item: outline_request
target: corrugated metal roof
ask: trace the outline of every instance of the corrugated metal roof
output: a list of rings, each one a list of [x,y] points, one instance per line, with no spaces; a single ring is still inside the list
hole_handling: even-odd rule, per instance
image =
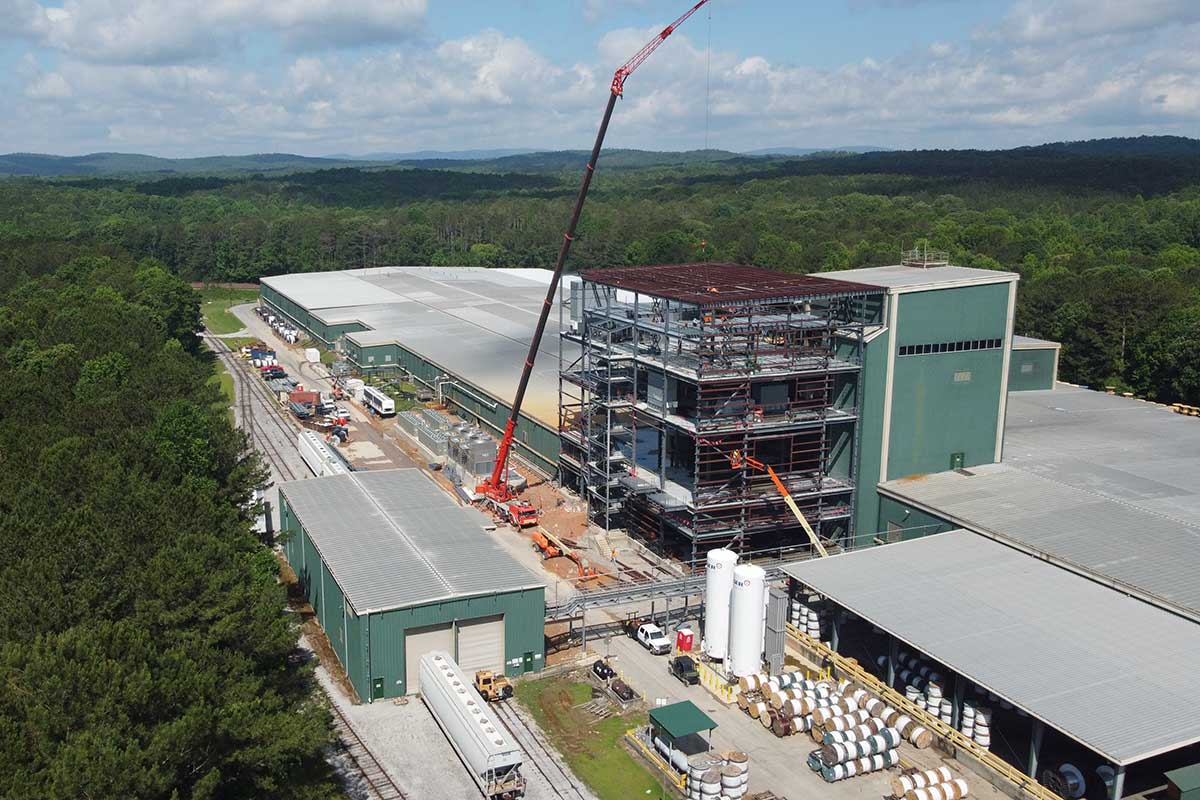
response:
[[[820,277],[897,289],[931,289],[954,285],[986,284],[1015,281],[1020,277],[1017,273],[956,266],[952,265],[927,268],[899,265],[817,273]]]
[[[1054,390],[1015,393],[1009,395],[1003,464],[888,481],[879,487],[882,493],[934,512],[961,526],[1003,538],[1103,580],[1119,584],[1147,599],[1200,619],[1200,463],[1200,425],[1161,406],[1062,385]]]
[[[1115,762],[1130,763],[1200,740],[1200,715],[1195,714],[1195,698],[1200,695],[1200,626],[972,532],[957,531],[785,566],[784,571],[824,595]]]
[[[358,614],[424,604],[459,597],[543,587],[541,583],[484,532],[488,519],[476,509],[459,506],[418,469],[397,469],[364,472],[284,483],[279,488],[351,605]]]
[[[262,282],[293,300],[328,325],[358,322],[371,329],[349,335],[350,339],[364,346],[396,343],[447,371],[474,391],[502,403],[511,404],[551,275],[548,269],[493,269],[462,267],[387,267],[362,270],[284,275],[264,278]],[[522,412],[556,431],[558,424],[558,398],[559,312],[556,301],[544,334]],[[571,342],[562,342],[566,358],[574,360],[579,348]],[[576,276],[563,276],[563,287],[576,280]]]

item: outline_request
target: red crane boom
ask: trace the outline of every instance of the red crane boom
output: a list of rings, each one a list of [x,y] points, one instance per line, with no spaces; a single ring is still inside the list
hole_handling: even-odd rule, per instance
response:
[[[574,235],[596,166],[617,98],[623,95],[624,82],[680,25],[710,0],[700,0],[685,13],[665,28],[614,73],[609,97],[567,229],[563,235],[563,239],[550,282],[525,362],[514,400],[499,447],[494,470],[487,482],[476,487],[476,491],[503,516],[508,517],[518,524],[537,515],[532,506],[522,501],[513,502],[513,496],[507,484],[507,464],[517,423],[536,357]]]

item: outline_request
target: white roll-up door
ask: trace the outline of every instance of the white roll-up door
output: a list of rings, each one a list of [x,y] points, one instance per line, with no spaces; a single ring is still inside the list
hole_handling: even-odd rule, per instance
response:
[[[485,669],[503,672],[505,659],[504,646],[504,615],[497,615],[468,621],[459,621],[458,626],[458,664],[469,677],[477,670]]]
[[[435,650],[441,650],[452,655],[454,651],[454,638],[452,625],[446,624],[407,629],[405,635],[406,694],[413,694],[419,691],[418,682],[420,659],[422,655]]]

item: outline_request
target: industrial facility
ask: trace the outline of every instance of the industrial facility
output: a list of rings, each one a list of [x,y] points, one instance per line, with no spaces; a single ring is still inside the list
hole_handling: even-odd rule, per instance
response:
[[[280,516],[286,557],[359,698],[365,702],[403,696],[417,691],[421,655],[435,650],[452,654],[465,671],[488,669],[512,676],[543,668],[544,585],[488,538],[489,519],[473,508],[462,507],[418,469],[355,472],[284,483],[280,487]]]
[[[800,276],[728,263],[586,270],[561,285],[513,441],[523,463],[582,501],[591,533],[622,532],[697,581],[682,588],[614,589],[636,599],[705,594],[699,681],[720,699],[735,697],[777,737],[824,730],[818,722],[857,704],[875,750],[850,761],[809,760],[827,782],[896,765],[897,742],[921,749],[936,741],[1040,798],[1120,797],[1158,785],[1167,773],[1200,761],[1200,726],[1189,702],[1200,690],[1200,555],[1200,430],[1196,420],[1152,403],[1058,383],[1059,345],[1013,334],[1017,274],[957,267],[935,252],[910,252],[897,265]],[[484,514],[458,505],[417,470],[345,473],[285,484],[280,491],[286,554],[360,697],[367,701],[414,692],[421,656],[438,650],[462,667],[518,675],[544,666],[546,609],[543,585],[488,538]],[[265,278],[263,302],[319,343],[338,350],[360,376],[396,374],[423,386],[466,423],[501,438],[551,275],[547,271],[397,267]],[[815,684],[782,666],[797,653],[847,674],[858,686]],[[396,424],[416,441],[433,411],[403,412]],[[469,468],[477,480],[495,463],[495,444],[470,428],[491,458]],[[446,447],[445,469],[465,469]],[[795,680],[792,706],[781,692]],[[645,748],[661,751],[651,730]]]

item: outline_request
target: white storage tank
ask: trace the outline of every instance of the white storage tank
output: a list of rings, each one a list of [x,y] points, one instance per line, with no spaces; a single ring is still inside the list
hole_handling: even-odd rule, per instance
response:
[[[725,659],[728,653],[730,606],[737,555],[724,547],[708,551],[706,562],[705,612],[703,649],[705,654],[714,659]]]
[[[766,591],[765,571],[757,565],[743,564],[735,567],[733,571],[733,585],[730,605],[729,664],[733,677],[743,677],[759,672],[762,667],[762,649],[763,613]]]

